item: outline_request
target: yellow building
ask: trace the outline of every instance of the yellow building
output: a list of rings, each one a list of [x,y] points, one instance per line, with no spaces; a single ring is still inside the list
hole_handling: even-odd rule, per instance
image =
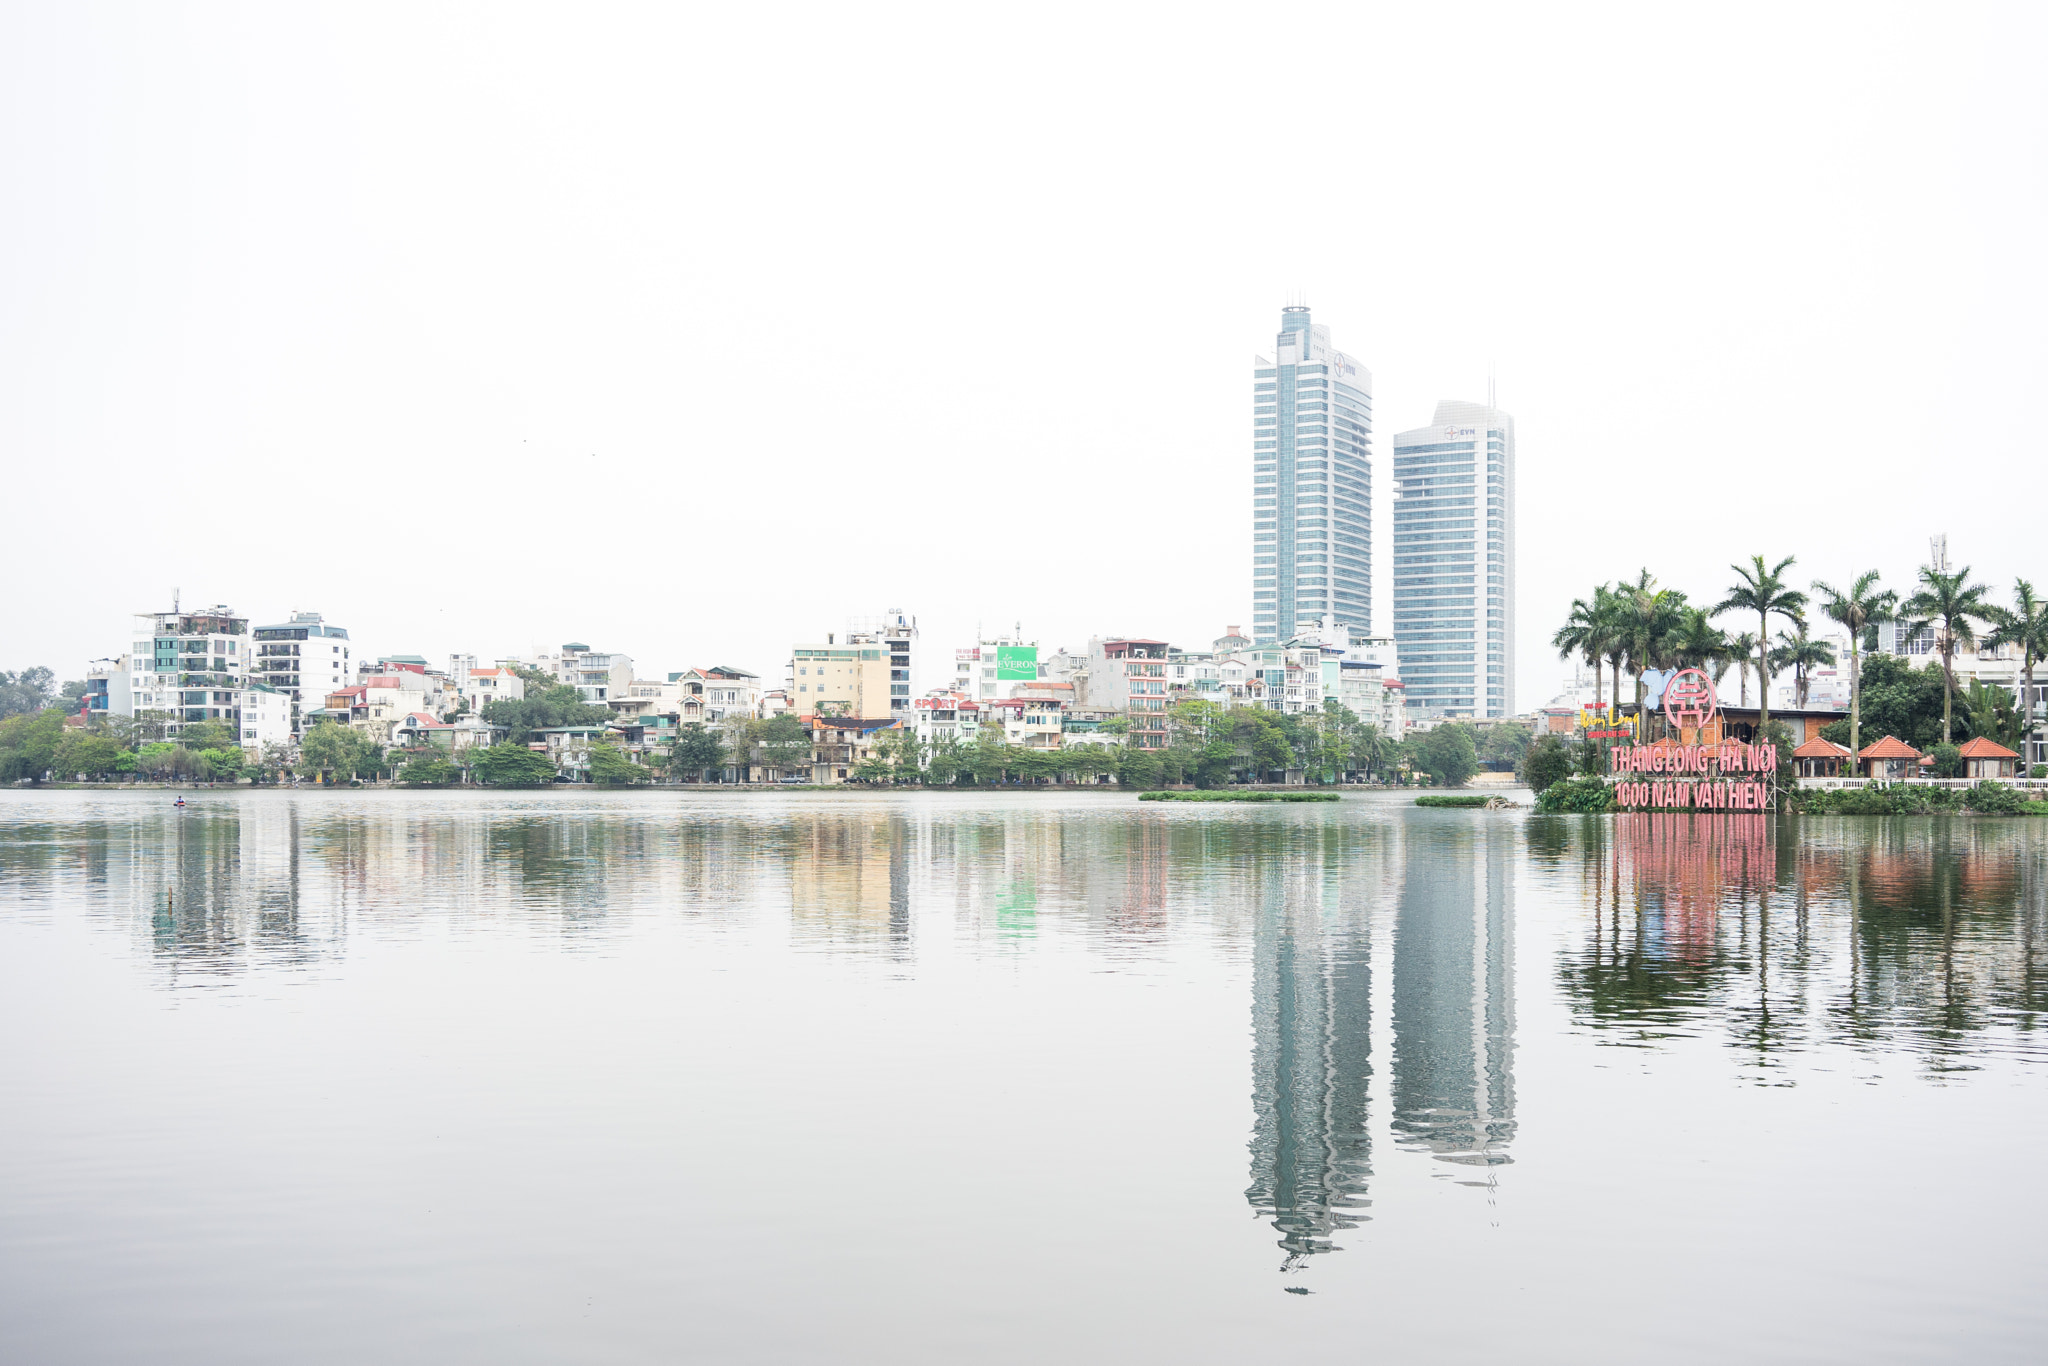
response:
[[[840,644],[830,635],[826,643],[794,646],[789,669],[788,689],[791,708],[800,715],[823,713],[862,718],[888,718],[891,713],[891,667],[887,650],[877,643]]]

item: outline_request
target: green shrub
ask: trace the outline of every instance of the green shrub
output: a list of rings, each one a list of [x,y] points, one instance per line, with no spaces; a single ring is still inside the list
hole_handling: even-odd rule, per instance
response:
[[[1471,809],[1485,807],[1492,797],[1482,794],[1425,794],[1415,798],[1415,804],[1424,807]]]
[[[426,787],[444,787],[454,780],[456,773],[455,765],[445,757],[430,752],[413,756],[396,775],[398,781],[409,786]]]
[[[1966,804],[1971,810],[1984,814],[2015,815],[2022,814],[2029,803],[2021,792],[1996,782],[1986,781],[1971,789],[1965,795]]]
[[[1340,794],[1331,792],[1228,791],[1223,790],[1168,791],[1160,790],[1139,793],[1139,801],[1219,802],[1332,802],[1340,800]]]
[[[1521,779],[1538,794],[1557,782],[1570,776],[1573,766],[1571,751],[1562,738],[1556,735],[1546,735],[1530,746],[1526,752],[1521,767]]]
[[[1947,743],[1936,745],[1930,753],[1933,759],[1934,776],[1941,778],[1956,778],[1964,776],[1963,771],[1964,764],[1959,747]]]
[[[1612,787],[1599,778],[1581,777],[1557,782],[1544,790],[1537,798],[1535,810],[1541,813],[1607,813],[1616,810]]]

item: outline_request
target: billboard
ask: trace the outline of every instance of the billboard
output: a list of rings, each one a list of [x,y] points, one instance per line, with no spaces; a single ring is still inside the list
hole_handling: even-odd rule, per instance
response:
[[[996,676],[998,681],[1022,681],[1038,679],[1037,654],[1036,647],[1010,646],[998,646],[997,651],[997,669]]]

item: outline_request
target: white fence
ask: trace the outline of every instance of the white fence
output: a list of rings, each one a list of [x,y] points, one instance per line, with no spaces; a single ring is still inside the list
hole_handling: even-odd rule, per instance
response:
[[[1831,790],[1860,789],[1873,783],[1881,789],[1893,786],[1919,786],[1964,789],[1972,788],[1985,781],[1994,781],[2021,791],[2048,793],[2048,779],[2016,778],[1985,779],[1955,778],[1872,779],[1860,777],[1802,777],[1795,779],[1800,790]]]

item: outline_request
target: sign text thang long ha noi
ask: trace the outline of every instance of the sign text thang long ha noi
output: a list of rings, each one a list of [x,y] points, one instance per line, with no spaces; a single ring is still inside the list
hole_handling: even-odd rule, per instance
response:
[[[1750,744],[1722,738],[1718,717],[1718,701],[1712,680],[1699,669],[1686,669],[1673,676],[1663,689],[1664,712],[1679,739],[1615,747],[1609,757],[1617,804],[1626,808],[1770,811],[1779,754],[1773,744]]]

